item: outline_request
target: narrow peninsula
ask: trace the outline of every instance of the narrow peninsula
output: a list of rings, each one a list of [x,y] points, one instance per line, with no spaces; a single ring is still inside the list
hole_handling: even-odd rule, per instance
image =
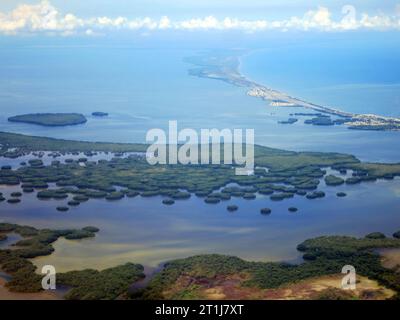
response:
[[[218,54],[210,56],[200,56],[187,58],[185,61],[197,67],[189,70],[189,75],[210,79],[219,80],[241,87],[248,88],[247,95],[260,98],[269,102],[270,106],[279,107],[301,107],[311,109],[319,113],[335,116],[341,118],[340,124],[344,124],[350,129],[367,130],[396,131],[400,130],[400,118],[389,117],[373,114],[356,114],[339,110],[331,107],[315,104],[265,86],[249,79],[240,73],[239,69],[240,63],[237,51],[230,55]]]

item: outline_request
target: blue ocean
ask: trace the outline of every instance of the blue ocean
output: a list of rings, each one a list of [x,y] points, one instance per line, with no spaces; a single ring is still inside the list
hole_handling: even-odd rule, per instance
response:
[[[288,43],[268,46],[267,48],[252,51],[242,59],[241,71],[250,78],[273,88],[314,103],[332,107],[350,112],[367,114],[371,113],[396,117],[400,116],[400,40],[397,34],[390,35],[384,34],[366,37],[362,35],[319,37],[315,38],[310,41],[293,41]]]

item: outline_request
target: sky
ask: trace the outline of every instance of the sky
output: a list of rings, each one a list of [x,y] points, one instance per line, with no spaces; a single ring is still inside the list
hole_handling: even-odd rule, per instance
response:
[[[83,34],[89,36],[99,35],[121,31],[140,31],[183,30],[188,31],[239,30],[245,32],[262,32],[279,31],[286,32],[291,30],[339,32],[357,30],[400,31],[400,0],[355,0],[351,1],[333,0],[229,0],[66,0],[0,0],[0,34],[11,36],[31,34],[42,34],[68,36]]]

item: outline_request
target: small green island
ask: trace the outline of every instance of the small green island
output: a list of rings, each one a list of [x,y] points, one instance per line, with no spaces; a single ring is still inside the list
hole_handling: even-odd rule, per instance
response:
[[[33,124],[52,127],[53,126],[66,126],[82,124],[88,122],[85,116],[81,114],[77,113],[36,113],[34,114],[27,114],[10,117],[8,119],[9,122],[13,122]]]
[[[96,111],[97,112],[92,112],[92,116],[99,117],[104,117],[108,116],[108,113],[104,112]]]

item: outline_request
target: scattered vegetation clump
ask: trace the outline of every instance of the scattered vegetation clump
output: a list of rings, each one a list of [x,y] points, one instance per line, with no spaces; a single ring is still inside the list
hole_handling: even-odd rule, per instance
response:
[[[238,206],[236,205],[229,205],[228,204],[227,209],[229,212],[233,212],[238,210]]]
[[[103,191],[90,190],[86,190],[88,191],[85,191],[84,195],[88,197],[89,198],[105,198],[107,196],[107,192]]]
[[[372,233],[371,233],[365,236],[366,238],[371,239],[384,239],[387,237],[382,233],[378,232],[374,232]]]
[[[21,197],[22,195],[22,193],[20,192],[13,192],[9,195],[12,197]]]
[[[202,197],[206,197],[211,193],[208,191],[196,191],[195,194],[196,196],[201,198]]]
[[[165,199],[161,202],[166,205],[171,205],[175,203],[175,201],[171,199]]]
[[[134,197],[140,194],[145,197],[164,196],[174,200],[187,199],[193,194],[205,198],[207,203],[216,203],[222,200],[228,200],[232,197],[241,197],[245,199],[256,199],[256,193],[270,195],[271,200],[277,201],[292,197],[296,194],[312,199],[323,197],[324,193],[317,190],[320,180],[326,175],[325,167],[331,167],[337,170],[351,170],[355,173],[353,177],[346,179],[345,183],[355,183],[369,181],[390,176],[400,176],[400,165],[389,165],[369,163],[362,163],[353,156],[335,153],[303,152],[294,152],[269,148],[255,145],[255,176],[236,176],[234,166],[220,165],[185,166],[177,165],[149,165],[143,155],[124,157],[116,157],[126,152],[146,152],[147,146],[143,144],[120,144],[83,142],[27,136],[0,132],[1,141],[0,156],[13,156],[35,152],[38,158],[43,150],[54,152],[54,154],[68,154],[79,155],[83,152],[89,157],[97,151],[112,152],[117,156],[108,161],[91,162],[84,158],[80,159],[86,163],[84,167],[74,160],[44,165],[41,159],[30,159],[29,165],[15,170],[0,170],[0,184],[17,185],[22,183],[21,188],[38,189],[38,199],[65,199],[71,193],[73,201],[83,202],[93,198],[106,198],[110,200],[117,200],[125,197]],[[329,185],[341,183],[343,179],[329,174],[325,179]],[[70,190],[49,189],[49,183],[55,183],[60,189],[67,188]],[[117,187],[125,189],[116,192]],[[316,190],[310,194],[309,190]]]
[[[395,238],[400,239],[400,230],[398,231],[393,234],[394,239]]]
[[[346,184],[348,184],[352,185],[360,183],[362,181],[361,178],[357,177],[351,177],[345,180]]]
[[[131,191],[129,190],[126,194],[127,197],[132,198],[137,196],[141,194],[140,193],[136,191]]]
[[[189,199],[191,196],[192,195],[188,192],[179,191],[174,193],[170,196],[174,199],[177,200]]]
[[[109,194],[106,195],[108,196],[104,197],[108,200],[119,200],[125,197],[124,193],[120,192],[113,192]]]
[[[260,211],[260,213],[264,215],[268,215],[271,214],[272,210],[269,208],[262,208]]]
[[[37,194],[37,198],[42,199],[64,199],[68,197],[68,194],[65,193],[64,190],[60,189],[46,189],[48,190],[43,190],[38,192]]]
[[[94,232],[82,229],[83,230],[73,230],[66,235],[65,236],[66,239],[71,240],[76,240],[88,238],[91,238],[95,236]]]
[[[321,198],[325,197],[325,193],[322,191],[314,191],[314,192],[307,194],[306,197],[308,199],[314,199]]]
[[[92,112],[92,116],[100,117],[104,117],[108,116],[108,113],[104,112],[96,111],[97,112]]]
[[[69,207],[65,206],[58,206],[56,209],[61,212],[65,212],[69,210]]]
[[[158,191],[154,190],[148,190],[150,191],[145,191],[140,194],[143,197],[153,197],[158,195],[159,193]]]
[[[11,198],[6,201],[11,204],[16,204],[21,202],[21,199],[17,198]]]
[[[344,179],[341,178],[333,175],[329,175],[325,177],[325,183],[329,186],[337,186],[343,184],[345,182]]]
[[[257,198],[255,197],[257,196],[253,193],[246,193],[243,195],[243,199],[250,200]]]
[[[269,195],[273,194],[273,190],[264,188],[262,190],[261,188],[258,192],[261,194],[265,195]]]
[[[294,195],[293,193],[277,193],[279,194],[274,194],[270,196],[270,199],[274,201],[281,201],[288,198],[292,198]]]
[[[31,167],[41,168],[44,165],[42,160],[40,159],[30,159],[28,162]]]
[[[73,197],[73,200],[82,203],[80,202],[85,202],[89,200],[89,197],[88,197],[84,195],[77,195]]]

